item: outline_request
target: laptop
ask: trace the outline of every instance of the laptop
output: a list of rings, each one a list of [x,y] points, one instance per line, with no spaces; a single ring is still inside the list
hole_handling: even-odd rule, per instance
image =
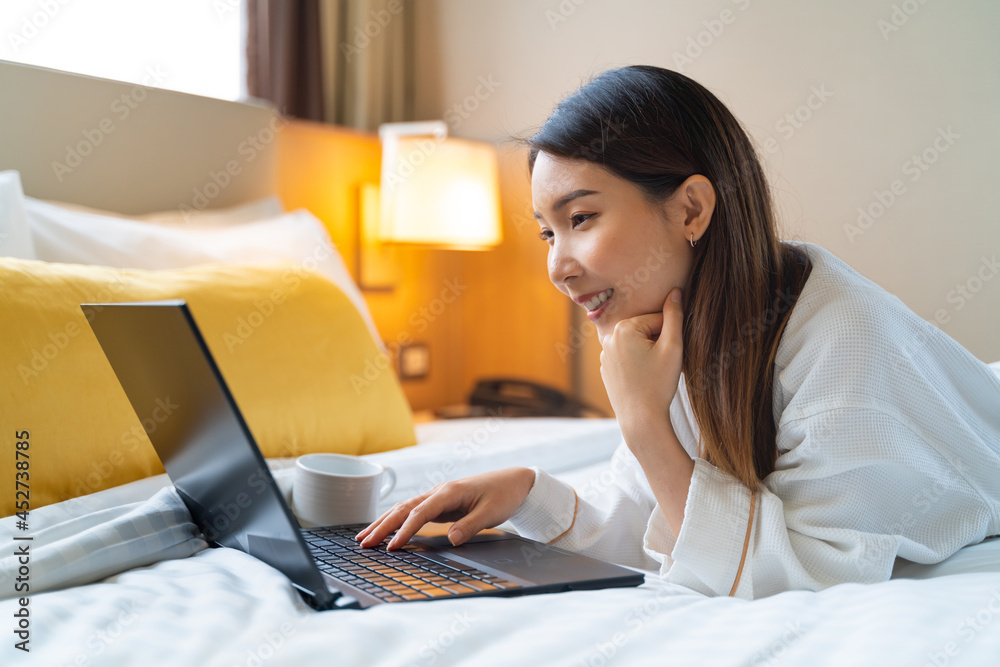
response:
[[[634,586],[643,583],[643,573],[496,530],[487,530],[454,548],[444,535],[415,535],[404,548],[388,551],[385,543],[365,549],[352,538],[365,524],[302,529],[288,507],[184,300],[138,303],[81,305],[90,325],[173,484],[208,542],[214,547],[227,547],[241,550],[281,571],[313,609],[365,609],[378,604],[478,596],[504,596]]]

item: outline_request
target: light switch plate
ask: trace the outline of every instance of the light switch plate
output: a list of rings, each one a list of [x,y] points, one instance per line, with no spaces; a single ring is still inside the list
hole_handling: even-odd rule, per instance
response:
[[[425,344],[417,343],[401,346],[398,353],[399,375],[402,380],[419,379],[426,377],[429,372],[429,347]]]

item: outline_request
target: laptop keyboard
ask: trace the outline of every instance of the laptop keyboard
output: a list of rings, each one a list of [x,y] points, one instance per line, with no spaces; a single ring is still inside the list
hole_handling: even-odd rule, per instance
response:
[[[518,584],[457,562],[450,566],[420,556],[421,545],[409,544],[397,550],[386,551],[386,541],[374,547],[363,548],[353,537],[368,524],[302,530],[303,536],[320,570],[388,602],[422,600],[521,588]]]

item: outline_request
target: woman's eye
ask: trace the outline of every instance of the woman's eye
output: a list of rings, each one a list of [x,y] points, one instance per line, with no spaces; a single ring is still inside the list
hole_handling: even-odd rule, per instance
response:
[[[590,213],[581,213],[570,216],[571,226],[573,229],[586,222],[596,214]],[[550,230],[542,230],[539,234],[540,239],[547,242],[552,240],[554,237],[554,233]]]

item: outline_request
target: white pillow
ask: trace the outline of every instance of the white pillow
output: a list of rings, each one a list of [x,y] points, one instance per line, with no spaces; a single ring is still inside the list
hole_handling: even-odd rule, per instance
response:
[[[44,200],[65,210],[121,219],[171,225],[181,225],[192,224],[200,227],[233,225],[280,217],[284,212],[282,204],[276,195],[244,204],[226,208],[182,211],[178,209],[133,216],[96,209],[73,203]]]
[[[24,197],[19,172],[12,170],[0,171],[0,257],[13,257],[23,259],[36,259],[29,225],[24,206]]]
[[[327,277],[351,299],[367,324],[377,345],[385,350],[366,303],[324,227],[315,216],[303,209],[271,218],[237,224],[219,223],[225,218],[207,219],[203,225],[193,216],[190,223],[181,220],[153,223],[73,206],[67,207],[25,196],[24,200],[37,260],[153,270],[182,268],[206,263],[249,264],[280,262],[318,271]]]

